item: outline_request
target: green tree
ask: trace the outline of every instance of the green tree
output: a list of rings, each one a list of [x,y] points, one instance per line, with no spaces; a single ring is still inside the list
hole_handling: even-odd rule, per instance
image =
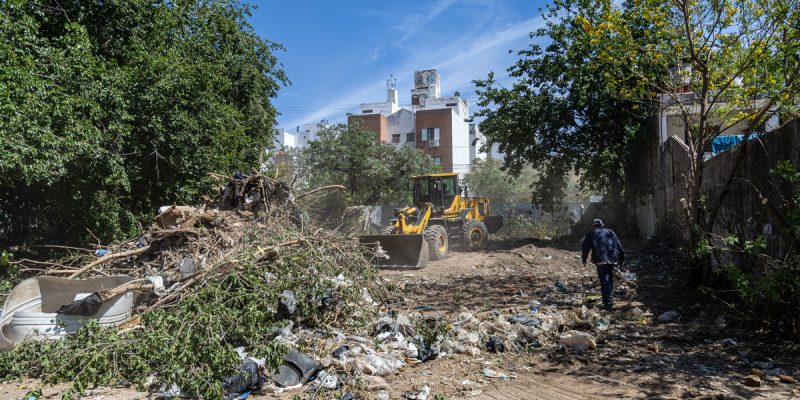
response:
[[[541,172],[534,183],[535,191],[543,205],[557,205],[565,195],[568,176],[578,173],[583,188],[602,193],[611,199],[623,197],[625,185],[625,171],[633,143],[647,115],[646,111],[634,98],[623,99],[611,84],[618,75],[612,70],[621,68],[618,63],[599,54],[596,42],[572,16],[578,13],[600,14],[603,10],[594,8],[596,2],[589,0],[558,0],[544,12],[547,25],[531,34],[533,42],[530,48],[518,52],[520,59],[506,71],[514,80],[509,88],[499,84],[491,72],[486,80],[476,81],[481,109],[476,115],[486,117],[480,125],[490,143],[498,143],[506,156],[506,163],[512,173],[518,173],[527,164]]]
[[[270,143],[276,112],[269,101],[287,80],[273,53],[280,47],[258,37],[246,21],[251,7],[236,2],[222,0],[173,2],[134,0],[86,1],[41,1],[9,0],[0,2],[0,212],[0,237],[7,243],[46,241],[75,242],[88,238],[88,230],[104,240],[135,233],[137,223],[152,217],[153,209],[162,204],[193,202],[212,187],[206,173],[249,169],[257,161],[259,150]]]
[[[372,205],[376,204],[406,202],[410,199],[408,181],[412,176],[431,172],[433,168],[432,159],[419,150],[404,146],[398,147],[378,141],[378,134],[365,128],[362,124],[357,122],[350,125],[326,125],[318,132],[318,139],[310,142],[308,148],[304,150],[305,177],[308,184],[314,186],[333,184],[340,184],[347,187],[349,196],[346,202],[352,205]]]
[[[751,152],[748,140],[751,134],[764,132],[766,122],[775,115],[784,121],[799,115],[797,102],[800,91],[800,40],[800,4],[795,0],[771,0],[766,2],[746,0],[699,1],[677,0],[634,0],[617,7],[604,0],[596,6],[604,10],[600,19],[591,19],[579,14],[574,17],[597,41],[600,53],[616,62],[612,84],[622,97],[634,97],[633,92],[650,94],[643,99],[656,101],[658,111],[675,113],[683,121],[683,137],[690,153],[689,173],[686,180],[689,221],[693,226],[692,241],[696,243],[714,225],[720,205]],[[704,172],[704,153],[716,136],[740,126],[746,134],[735,164],[729,171],[720,197],[708,200],[703,194]],[[625,79],[626,83],[618,84],[619,79]],[[629,85],[632,76],[635,86]]]
[[[516,176],[502,170],[502,162],[492,158],[483,159],[476,159],[473,168],[463,178],[469,190],[470,195],[487,196],[495,207],[501,205],[508,207],[518,202],[531,201],[531,186],[535,178],[533,171],[528,168],[524,169]]]

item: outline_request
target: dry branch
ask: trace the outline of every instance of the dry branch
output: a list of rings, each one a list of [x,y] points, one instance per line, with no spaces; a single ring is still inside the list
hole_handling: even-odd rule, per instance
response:
[[[334,189],[339,190],[345,190],[346,188],[345,186],[341,185],[328,185],[326,186],[320,187],[305,193],[296,196],[296,199],[299,199],[317,192],[325,190],[330,190]]]
[[[75,272],[68,277],[73,279],[89,271],[98,266],[111,261],[132,256],[144,253],[149,250],[149,247],[144,247],[124,252],[107,255],[89,264]]]

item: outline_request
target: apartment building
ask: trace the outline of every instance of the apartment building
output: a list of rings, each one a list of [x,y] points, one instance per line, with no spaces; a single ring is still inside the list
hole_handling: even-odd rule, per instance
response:
[[[316,140],[318,132],[322,127],[321,123],[315,124],[305,124],[301,126],[297,126],[293,129],[279,128],[274,128],[273,144],[276,149],[285,148],[303,148],[307,146],[309,141]]]
[[[471,163],[479,155],[470,138],[469,110],[467,102],[456,91],[453,96],[442,97],[441,92],[441,78],[436,69],[414,71],[414,87],[411,91],[411,108],[399,107],[396,80],[390,78],[387,82],[387,97],[385,102],[361,104],[360,113],[349,117],[348,123],[359,121],[367,128],[378,133],[378,140],[400,146],[410,146],[421,150],[430,156],[436,164],[441,165],[443,171],[448,172],[467,173],[470,169]]]

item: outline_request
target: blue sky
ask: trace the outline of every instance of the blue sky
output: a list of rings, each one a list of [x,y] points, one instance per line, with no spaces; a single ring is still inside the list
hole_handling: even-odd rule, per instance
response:
[[[325,119],[334,122],[344,122],[346,112],[357,112],[359,103],[384,101],[386,95],[385,83],[390,74],[396,76],[400,105],[409,104],[414,70],[436,68],[440,71],[442,94],[449,95],[458,90],[475,112],[476,95],[472,80],[485,78],[492,69],[500,77],[506,77],[505,70],[517,57],[508,51],[522,49],[530,45],[529,33],[543,24],[539,10],[544,1],[503,0],[497,1],[484,0],[372,1],[334,1],[263,0],[252,2],[258,6],[250,21],[259,36],[284,45],[286,50],[277,54],[293,84],[282,89],[274,103],[281,115],[278,119],[278,126],[288,128]]]

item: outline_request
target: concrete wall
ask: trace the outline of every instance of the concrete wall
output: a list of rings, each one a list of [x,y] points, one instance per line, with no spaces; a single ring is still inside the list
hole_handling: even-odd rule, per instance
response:
[[[635,218],[635,224],[641,237],[647,239],[656,237],[677,242],[685,240],[688,224],[680,199],[687,196],[687,181],[690,160],[688,147],[679,137],[668,137],[664,144],[659,144],[660,140],[659,136],[653,135],[637,147],[632,169],[628,171],[630,191],[636,194],[629,202],[628,208]]]
[[[722,197],[722,204],[713,229],[714,234],[723,237],[734,233],[742,242],[764,236],[768,245],[767,254],[780,259],[785,256],[789,239],[782,230],[782,216],[786,214],[780,199],[788,197],[792,188],[782,186],[772,175],[772,170],[781,160],[787,160],[796,166],[800,165],[800,129],[798,119],[789,122],[777,129],[747,143],[750,154],[726,195],[721,197],[725,184],[736,164],[743,149],[741,145],[716,156],[705,162],[702,189],[709,205],[716,205]],[[643,188],[637,197],[629,203],[629,212],[634,215],[640,236],[644,238],[657,237],[681,241],[687,238],[689,224],[680,199],[687,196],[687,179],[689,160],[688,150],[682,140],[673,136],[660,146],[657,142],[658,136],[642,144],[636,153],[634,168],[629,174],[632,191]],[[737,257],[729,254],[728,259]]]
[[[416,128],[415,114],[407,109],[403,108],[398,111],[387,118],[388,125],[389,137],[391,140],[391,135],[398,134],[400,135],[400,141],[399,145],[408,145],[414,147],[416,142],[407,142],[407,133],[414,133]]]
[[[787,160],[796,166],[800,165],[800,123],[794,119],[775,130],[747,143],[750,148],[750,153],[737,178],[731,186],[728,194],[723,198],[720,212],[713,228],[714,233],[721,236],[735,234],[741,241],[754,239],[760,235],[764,236],[768,244],[767,253],[776,258],[782,259],[785,255],[789,241],[788,235],[782,234],[782,220],[786,211],[783,207],[781,199],[789,196],[793,188],[782,185],[772,174],[772,170],[781,160]],[[743,149],[741,145],[713,158],[705,163],[703,189],[710,204],[717,204],[723,191],[725,182],[736,164]]]
[[[469,116],[462,109],[461,112],[454,107],[452,117],[452,145],[451,149],[452,155],[452,171],[463,175],[470,171],[471,161],[470,156],[471,142],[470,144],[469,123],[464,119]]]
[[[273,147],[276,149],[287,148],[291,148],[296,147],[295,135],[283,128],[274,128]]]

